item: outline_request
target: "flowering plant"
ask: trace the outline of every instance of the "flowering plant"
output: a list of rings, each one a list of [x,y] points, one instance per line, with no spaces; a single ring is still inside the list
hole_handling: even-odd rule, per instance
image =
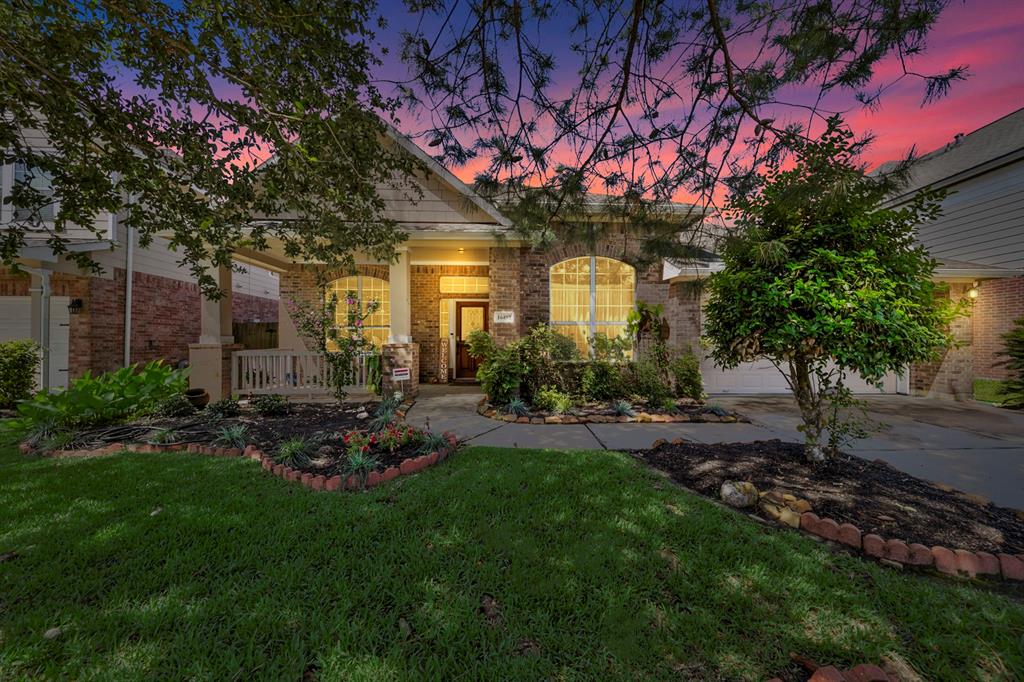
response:
[[[311,342],[325,357],[333,369],[331,381],[335,396],[340,400],[347,396],[344,387],[354,382],[355,361],[360,355],[372,350],[372,345],[363,334],[365,320],[380,308],[380,303],[374,299],[362,305],[355,292],[349,291],[345,297],[345,327],[337,326],[339,300],[337,294],[331,294],[322,305],[312,304],[294,299],[287,299],[286,308],[299,334]]]

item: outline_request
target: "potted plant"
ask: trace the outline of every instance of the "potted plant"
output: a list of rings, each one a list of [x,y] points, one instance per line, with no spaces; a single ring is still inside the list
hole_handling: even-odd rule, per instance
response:
[[[189,401],[197,410],[202,409],[209,403],[210,397],[206,389],[202,388],[193,388],[185,391],[185,396]]]

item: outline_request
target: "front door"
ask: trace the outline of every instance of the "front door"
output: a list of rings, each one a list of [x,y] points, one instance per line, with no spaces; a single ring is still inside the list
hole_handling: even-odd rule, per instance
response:
[[[456,319],[456,358],[455,375],[456,379],[475,378],[478,364],[478,360],[469,355],[467,340],[469,335],[476,330],[488,331],[488,304],[484,302],[457,302],[455,311]]]

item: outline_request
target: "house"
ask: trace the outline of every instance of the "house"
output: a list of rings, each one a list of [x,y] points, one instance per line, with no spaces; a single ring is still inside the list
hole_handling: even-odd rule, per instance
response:
[[[939,263],[937,277],[949,283],[951,298],[970,301],[970,314],[954,323],[953,331],[960,345],[947,350],[939,361],[913,367],[910,376],[911,389],[918,394],[943,397],[972,397],[973,379],[1007,379],[1007,369],[998,364],[1003,348],[1002,335],[1010,329],[1014,320],[1024,316],[1024,109],[1019,109],[918,158],[913,164],[908,185],[892,202],[898,204],[920,189],[930,187],[949,191],[942,203],[942,217],[918,227],[918,240]]]
[[[188,359],[189,344],[200,341],[200,292],[188,269],[178,267],[178,256],[158,237],[146,248],[139,248],[138,237],[119,221],[119,215],[103,213],[96,219],[100,237],[88,229],[67,234],[71,251],[87,252],[102,266],[103,274],[85,273],[65,256],[56,256],[47,244],[45,228],[29,234],[19,256],[20,274],[0,267],[0,341],[29,338],[46,348],[37,384],[43,388],[60,388],[87,371],[97,373],[159,358],[175,364]],[[229,319],[235,323],[276,322],[279,281],[274,273],[240,263],[234,282],[233,306]],[[15,182],[31,181],[43,192],[50,190],[48,179],[13,159],[0,164],[0,197],[8,197]],[[0,205],[0,230],[18,218],[10,202]],[[55,203],[43,208],[40,219],[54,215]]]
[[[1007,370],[997,364],[1003,346],[1001,337],[1024,312],[1024,108],[918,158],[912,166],[908,183],[890,203],[897,206],[926,186],[951,192],[942,203],[942,217],[917,228],[917,239],[937,261],[934,279],[947,285],[945,294],[953,300],[969,302],[969,314],[954,321],[951,331],[958,344],[945,350],[937,361],[917,364],[903,372],[886,375],[879,389],[853,374],[846,383],[857,394],[896,393],[959,399],[971,398],[974,378],[1005,379]],[[786,394],[790,390],[783,375],[768,361],[745,363],[734,369],[721,370],[708,357],[702,361],[701,370],[708,393]],[[712,257],[684,268],[665,263],[665,278],[671,282],[695,281],[721,269],[721,261]]]
[[[699,301],[692,287],[665,281],[660,263],[638,271],[627,262],[639,249],[639,240],[627,234],[599,196],[587,202],[579,219],[594,223],[608,223],[608,236],[591,249],[579,244],[564,243],[537,251],[516,236],[506,216],[406,138],[393,130],[389,140],[417,158],[427,170],[415,179],[423,195],[414,198],[396,186],[378,188],[387,205],[386,214],[408,235],[393,262],[381,262],[356,253],[356,271],[330,271],[320,264],[294,261],[272,242],[269,249],[257,252],[243,248],[236,250],[238,260],[276,272],[280,279],[279,342],[277,350],[245,351],[226,343],[192,347],[193,381],[220,393],[283,392],[301,393],[322,391],[324,365],[297,331],[288,311],[290,302],[318,303],[333,293],[357,292],[362,301],[378,300],[382,307],[365,321],[366,336],[382,351],[385,382],[405,391],[415,391],[420,382],[444,382],[475,377],[476,363],[466,352],[466,338],[474,329],[486,329],[502,344],[516,339],[538,323],[549,323],[584,347],[587,338],[598,331],[613,336],[625,333],[627,315],[637,300],[663,305],[671,328],[670,344],[696,348],[699,341]],[[205,303],[204,336],[213,337],[218,326],[217,304]],[[668,208],[684,215],[694,208],[678,204]],[[230,284],[231,272],[221,271],[222,286]]]

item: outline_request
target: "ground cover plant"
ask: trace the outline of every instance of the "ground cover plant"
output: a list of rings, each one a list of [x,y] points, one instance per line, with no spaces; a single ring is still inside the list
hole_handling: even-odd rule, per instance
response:
[[[994,592],[962,582],[905,574],[827,549],[799,534],[762,525],[679,490],[626,456],[617,453],[470,449],[450,461],[359,495],[316,493],[264,473],[252,461],[162,453],[54,460],[26,459],[10,448],[0,451],[0,571],[1,677],[273,679],[728,679],[732,680],[803,679],[789,652],[834,665],[900,659],[928,680],[1009,679],[1023,666],[1024,611],[1019,592]]]

